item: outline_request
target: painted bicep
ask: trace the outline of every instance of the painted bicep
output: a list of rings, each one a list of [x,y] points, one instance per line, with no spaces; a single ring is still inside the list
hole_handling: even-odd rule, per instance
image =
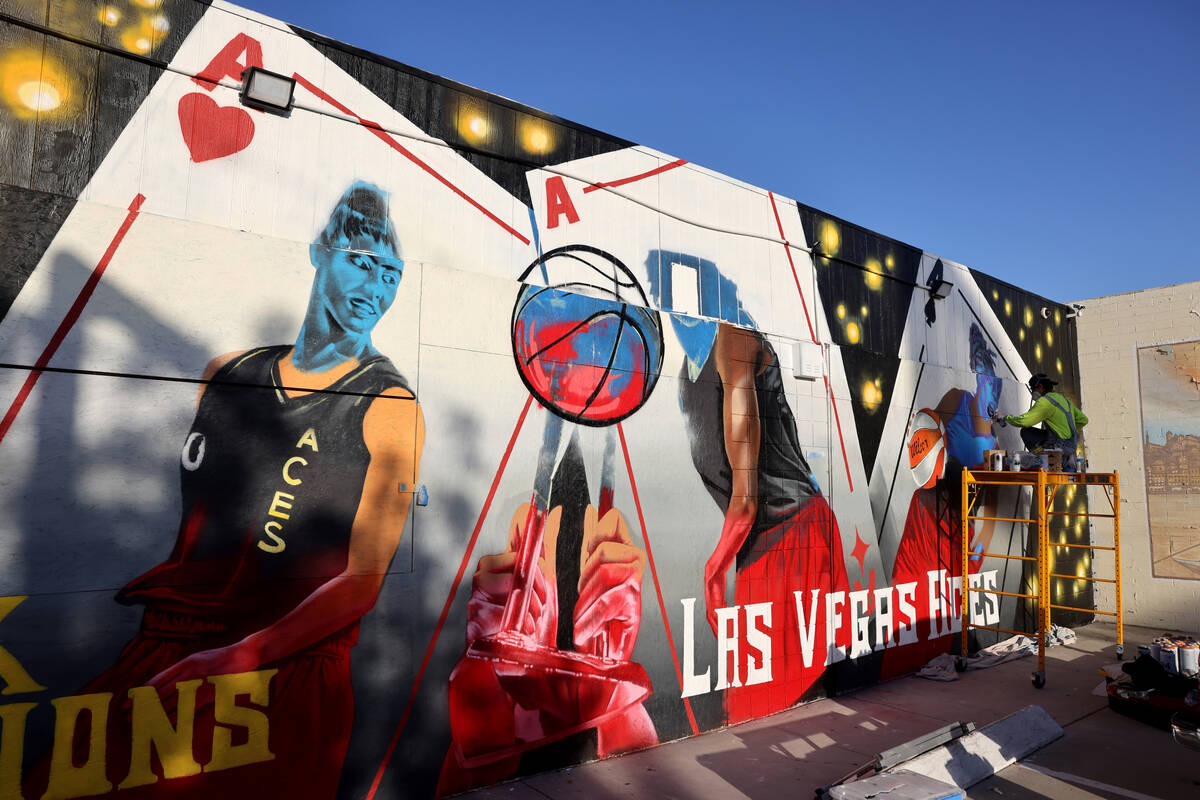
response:
[[[373,401],[364,418],[363,437],[371,457],[352,533],[348,568],[354,572],[376,574],[386,570],[400,541],[416,487],[418,465],[424,436],[424,425],[419,405],[411,394],[398,389],[387,392]]]

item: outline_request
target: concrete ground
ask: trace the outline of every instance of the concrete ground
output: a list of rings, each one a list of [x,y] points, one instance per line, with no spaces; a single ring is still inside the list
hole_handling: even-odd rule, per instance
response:
[[[943,683],[908,676],[836,698],[818,701],[770,717],[617,758],[538,775],[461,795],[472,800],[569,800],[573,798],[692,798],[773,800],[813,798],[814,789],[834,781],[886,750],[954,721],[974,721],[980,728],[1029,704],[1040,705],[1065,729],[1064,737],[968,790],[972,800],[1005,800],[1048,797],[1063,800],[1090,798],[1171,800],[1200,797],[1200,753],[1175,744],[1168,733],[1108,710],[1106,698],[1092,693],[1103,680],[1099,668],[1114,661],[1115,626],[1099,623],[1077,630],[1077,642],[1047,650],[1046,688],[1034,689],[1029,680],[1036,656],[961,675],[959,681]],[[1161,631],[1125,626],[1126,654]]]

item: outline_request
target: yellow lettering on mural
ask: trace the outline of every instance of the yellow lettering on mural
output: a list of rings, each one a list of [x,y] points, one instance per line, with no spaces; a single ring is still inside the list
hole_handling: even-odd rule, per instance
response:
[[[286,545],[285,541],[278,534],[282,532],[282,526],[277,522],[272,520],[267,522],[264,526],[264,533],[273,541],[269,543],[267,541],[259,540],[256,545],[262,551],[274,554],[281,552],[285,549]]]
[[[112,783],[107,779],[105,765],[107,717],[112,693],[99,693],[58,698],[51,701],[56,711],[52,751],[48,786],[41,800],[60,800],[104,793],[112,790]],[[77,767],[74,747],[76,730],[83,712],[87,712],[88,740],[86,759]]]
[[[303,482],[301,478],[292,477],[290,473],[290,469],[293,464],[297,464],[301,466],[307,466],[308,463],[306,459],[297,456],[289,459],[285,463],[282,469],[282,475],[285,482],[290,485],[294,486],[299,485]]]
[[[308,428],[297,443],[296,448],[310,447],[313,452],[318,452],[318,445],[314,428]]]
[[[203,768],[206,773],[275,759],[269,748],[269,719],[263,711],[235,704],[239,696],[248,695],[250,702],[261,707],[268,706],[270,681],[279,670],[273,669],[218,676],[211,676],[207,679],[215,688],[212,760]],[[233,727],[246,729],[248,736],[244,744],[233,745]]]
[[[130,767],[128,775],[117,787],[123,789],[155,783],[159,779],[151,767],[152,751],[156,753],[162,766],[163,778],[169,779],[201,773],[201,766],[193,759],[192,748],[196,693],[203,679],[178,682],[175,686],[177,694],[177,724],[172,726],[155,687],[144,686],[131,689],[128,694],[132,704]]]
[[[0,678],[7,684],[0,694],[8,695],[42,691],[45,687],[37,683],[22,666],[13,655],[0,645]],[[27,599],[27,595],[0,597],[0,622],[22,602]]]
[[[281,491],[276,491],[268,511],[269,515],[286,520],[290,518],[290,514],[286,512],[293,507],[291,501],[295,499],[294,495]]]
[[[21,774],[26,718],[29,712],[37,703],[15,703],[0,707],[0,800],[24,800],[21,791]]]

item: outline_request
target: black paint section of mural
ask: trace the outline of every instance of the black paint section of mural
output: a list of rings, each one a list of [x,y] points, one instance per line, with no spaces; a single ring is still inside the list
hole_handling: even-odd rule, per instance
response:
[[[898,356],[922,251],[803,205],[797,205],[807,242],[821,247],[813,263],[833,342],[841,347],[866,475],[871,475],[899,364]]]
[[[0,240],[5,256],[5,269],[0,281],[0,316],[2,320],[79,195],[196,23],[210,6],[208,0],[163,0],[153,12],[167,22],[165,31],[134,27],[135,13],[148,10],[131,2],[115,2],[106,7],[114,16],[105,17],[95,3],[78,0],[3,0],[0,4],[0,51],[3,55],[3,70],[11,80],[25,70],[41,89],[27,104],[0,102]]]
[[[442,139],[459,151],[468,161],[525,204],[532,205],[525,174],[529,170],[627,148],[636,144],[583,126],[496,95],[492,95],[292,25],[292,31],[316,46],[327,58],[432,137]]]
[[[59,195],[0,185],[0,253],[3,253],[4,267],[0,274],[0,319],[4,318],[26,280],[36,267],[43,253],[74,206],[74,199]]]

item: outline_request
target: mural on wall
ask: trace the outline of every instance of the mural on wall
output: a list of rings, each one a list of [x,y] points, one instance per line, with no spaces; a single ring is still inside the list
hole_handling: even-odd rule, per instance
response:
[[[1200,506],[1200,342],[1194,341],[1138,348],[1138,360],[1148,521],[1154,577],[1200,579]]]
[[[327,797],[335,793],[354,715],[349,663],[361,616],[372,607],[405,525],[425,433],[417,398],[405,379],[371,343],[371,331],[393,303],[404,271],[395,230],[387,217],[387,197],[376,187],[360,183],[348,188],[310,249],[312,289],[295,344],[260,347],[216,357],[204,372],[195,416],[179,457],[183,516],[169,558],[117,592],[118,603],[144,607],[139,633],[124,647],[116,663],[74,697],[104,737],[105,753],[99,760],[91,746],[55,747],[48,763],[37,765],[24,783],[27,796],[68,796],[157,783],[149,762],[150,742],[156,743],[164,779],[178,779],[178,789],[199,796],[242,791],[258,778],[294,796]],[[235,745],[217,726],[232,723],[230,701],[244,692],[254,704],[270,707],[270,734],[265,716],[255,711],[247,744]],[[164,744],[148,734],[165,701],[173,700],[174,731]],[[224,770],[259,762],[258,775]],[[191,747],[191,741],[211,743],[211,750]]]
[[[1020,321],[1002,310],[1043,301],[965,268],[676,158],[325,45],[247,10],[216,2],[151,49],[172,67],[153,75],[75,187],[6,185],[14,197],[53,195],[52,231],[13,242],[23,263],[0,321],[0,682],[0,797],[245,795],[271,785],[286,797],[430,797],[693,735],[912,670],[952,646],[959,627],[958,476],[990,447],[1019,447],[1016,431],[991,424],[991,412],[1023,412],[1031,363]],[[1029,533],[1014,523],[986,523],[971,530],[970,586],[1024,592],[1032,576],[989,553],[1019,554]],[[295,76],[298,106],[286,117],[246,110],[235,89],[249,65]],[[1028,623],[1028,609],[981,592],[970,609],[976,621],[1013,628]],[[1035,356],[1074,365],[1069,328],[1060,317]],[[1029,495],[1009,488],[985,499],[1002,518],[1026,515]],[[820,354],[819,378],[799,378],[800,344]],[[27,223],[30,212],[6,201],[0,212]],[[938,281],[954,284],[945,300],[930,297]]]

